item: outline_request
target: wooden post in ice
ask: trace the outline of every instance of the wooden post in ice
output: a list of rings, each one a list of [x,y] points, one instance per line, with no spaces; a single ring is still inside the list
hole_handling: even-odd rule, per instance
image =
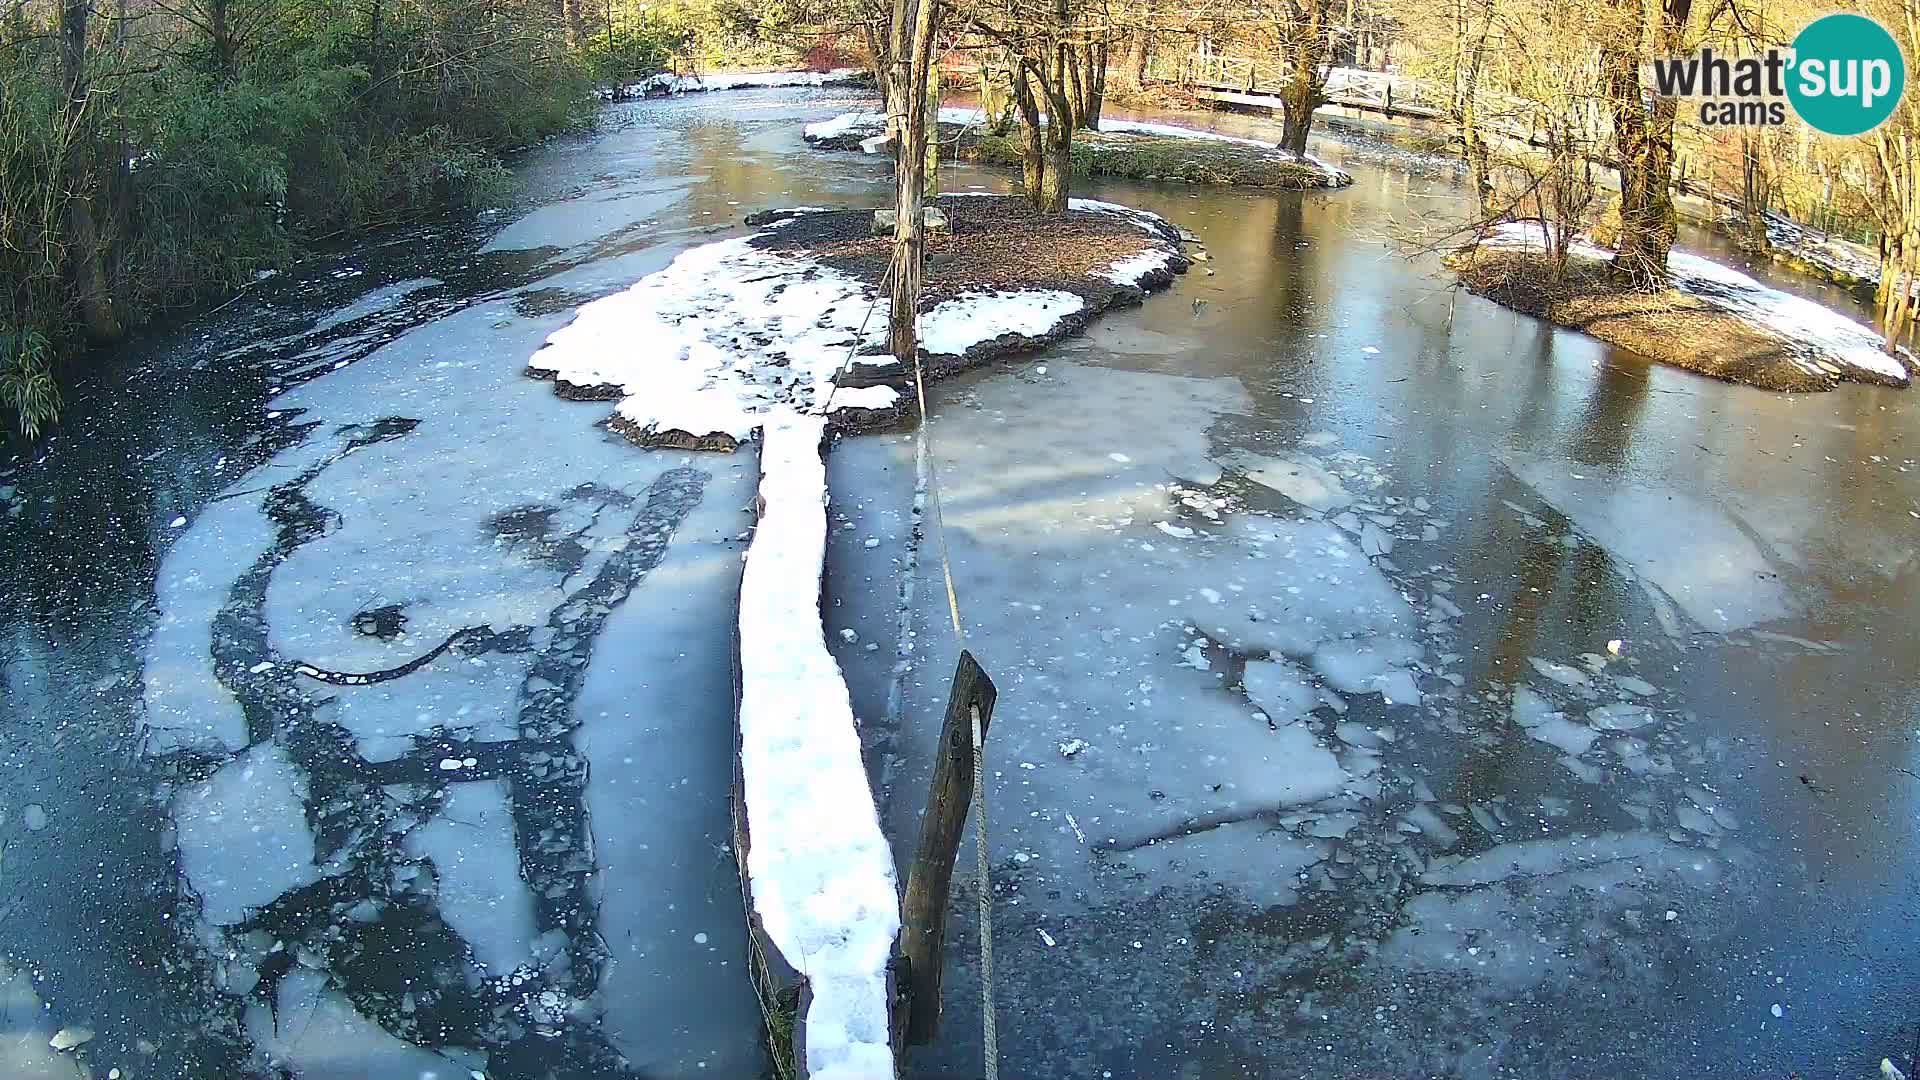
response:
[[[936,752],[933,776],[914,860],[908,874],[902,913],[902,949],[906,964],[904,1043],[925,1044],[937,1034],[941,1010],[942,962],[951,879],[971,801],[977,762],[972,741],[972,713],[978,711],[981,736],[984,741],[996,698],[995,686],[969,651],[961,651]]]

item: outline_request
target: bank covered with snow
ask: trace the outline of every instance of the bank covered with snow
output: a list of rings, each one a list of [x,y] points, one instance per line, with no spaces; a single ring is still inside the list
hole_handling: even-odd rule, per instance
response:
[[[883,352],[890,305],[877,289],[888,239],[869,237],[867,211],[792,210],[758,217],[766,226],[752,235],[697,246],[621,293],[584,305],[573,322],[552,334],[528,363],[528,374],[554,381],[558,394],[572,399],[617,401],[609,426],[641,444],[728,450],[747,440],[773,410],[826,417],[839,429],[866,430],[900,421],[911,408],[910,373]],[[1020,246],[1034,229],[1011,198],[947,199],[956,232],[937,241],[952,245],[956,261],[933,269],[919,333],[936,374],[1044,343],[1079,329],[1098,311],[1164,285],[1187,266],[1173,227],[1154,215],[1109,203],[1075,199],[1072,213],[1044,227],[1074,230],[1087,241],[1072,265],[1020,263]],[[1019,265],[1035,284],[1006,279],[1005,265]]]
[[[1281,159],[1287,169],[1310,170],[1312,183],[1294,186],[1340,187],[1353,182],[1350,174],[1309,154],[1297,156],[1282,150],[1276,143],[1172,124],[1103,117],[1098,129],[1101,134],[1123,138],[1099,141],[1102,153],[1110,156],[1148,147],[1151,140],[1180,140],[1245,151],[1241,156],[1268,160]],[[831,149],[874,149],[873,140],[885,133],[886,115],[869,110],[842,113],[803,127],[803,136],[810,144]],[[986,114],[977,108],[945,107],[939,111],[938,123],[976,133],[984,128]],[[958,143],[956,149],[964,156],[969,147]]]
[[[1730,316],[1771,343],[1775,359],[1808,379],[1810,388],[1830,388],[1835,381],[1845,380],[1901,387],[1908,385],[1911,377],[1902,360],[1883,351],[1881,337],[1874,329],[1812,301],[1765,285],[1739,270],[1689,252],[1674,249],[1668,257],[1670,286],[1697,309]],[[1482,245],[1483,249],[1544,252],[1544,232],[1536,222],[1511,222],[1498,226]],[[1612,258],[1613,252],[1581,237],[1569,245],[1570,259],[1594,265]],[[1591,330],[1604,337],[1600,326]]]
[[[646,97],[736,89],[813,87],[855,83],[870,77],[860,68],[838,68],[826,72],[790,71],[762,72],[728,72],[683,75],[663,72],[642,80],[603,90],[600,96],[608,100],[623,100]]]

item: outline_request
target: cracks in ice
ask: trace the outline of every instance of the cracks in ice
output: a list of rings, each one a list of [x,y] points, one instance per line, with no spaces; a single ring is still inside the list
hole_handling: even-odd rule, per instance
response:
[[[1304,725],[1350,777],[1345,791],[1296,805],[1254,805],[1195,815],[1131,838],[1110,837],[1096,847],[1096,863],[1147,885],[1199,891],[1240,934],[1284,954],[1270,961],[1279,985],[1317,990],[1378,959],[1470,986],[1536,981],[1554,964],[1612,963],[1583,957],[1579,936],[1593,920],[1625,920],[1636,937],[1611,949],[1626,957],[1676,958],[1710,928],[1685,928],[1676,945],[1651,930],[1726,865],[1716,852],[1740,826],[1720,795],[1685,778],[1725,748],[1688,743],[1658,687],[1631,673],[1661,654],[1657,643],[1639,643],[1635,660],[1601,652],[1543,663],[1579,674],[1563,681],[1536,675],[1537,691],[1520,684],[1534,668],[1452,652],[1464,609],[1456,570],[1419,560],[1418,551],[1453,527],[1452,516],[1421,498],[1395,496],[1385,473],[1362,455],[1334,449],[1334,436],[1313,433],[1288,452],[1219,454],[1222,471],[1203,466],[1172,470],[1160,531],[1142,548],[1177,543],[1212,559],[1246,541],[1248,519],[1331,525],[1342,539],[1321,544],[1312,532],[1272,529],[1263,558],[1313,558],[1384,574],[1411,614],[1398,625],[1298,634],[1314,613],[1255,598],[1255,582],[1224,575],[1190,599],[1170,625],[1173,666],[1208,673],[1271,732]],[[1564,770],[1542,749],[1540,714],[1565,712],[1594,732],[1592,753],[1567,755]],[[1547,510],[1540,541],[1556,550],[1584,549],[1560,515]],[[1250,879],[1219,860],[1236,851],[1262,868]],[[1544,702],[1520,724],[1515,694],[1536,694]],[[1129,531],[1142,522],[1131,517],[1098,527]],[[1350,548],[1344,564],[1330,548]]]
[[[584,573],[539,627],[466,627],[407,664],[368,674],[335,673],[285,656],[270,642],[265,613],[269,581],[296,551],[341,526],[339,515],[308,496],[307,486],[345,456],[412,431],[418,421],[393,419],[335,431],[336,448],[266,494],[264,506],[275,540],[234,583],[212,622],[214,676],[235,696],[245,717],[249,750],[282,755],[309,794],[303,807],[314,845],[311,878],[212,933],[225,945],[225,984],[243,1000],[275,1005],[280,984],[296,970],[318,970],[356,1009],[399,1038],[423,1046],[485,1048],[504,1075],[548,1070],[618,1074],[628,1067],[594,1021],[588,1000],[598,987],[608,952],[598,936],[591,835],[585,812],[586,761],[570,744],[577,722],[569,713],[606,618],[661,561],[675,528],[701,499],[707,476],[692,468],[669,469],[640,497],[589,483],[564,496],[592,507],[589,524],[564,536],[553,535],[553,508],[525,507],[495,517],[488,528],[510,548],[563,574],[563,586]],[[531,895],[538,937],[531,960],[511,971],[488,971],[438,910],[439,871],[429,859],[403,851],[402,840],[437,814],[457,784],[504,782],[518,851],[519,877]],[[473,657],[490,651],[533,654],[518,695],[518,740],[489,743],[458,727],[441,726],[413,737],[411,750],[389,761],[365,761],[348,729],[327,718],[332,698],[314,692],[313,684],[352,686],[401,679],[454,650]],[[176,775],[188,782],[206,779],[238,760],[183,750],[171,756]],[[391,604],[354,628],[399,637],[405,617]],[[605,513],[626,519],[616,535],[581,542]]]
[[[294,670],[298,674],[329,685],[346,686],[364,686],[401,678],[418,670],[452,649],[458,649],[466,655],[475,656],[492,651],[525,651],[525,628],[511,628],[505,632],[496,633],[490,626],[480,625],[459,629],[433,649],[403,664],[373,672],[353,673],[326,670],[304,662],[294,663]]]

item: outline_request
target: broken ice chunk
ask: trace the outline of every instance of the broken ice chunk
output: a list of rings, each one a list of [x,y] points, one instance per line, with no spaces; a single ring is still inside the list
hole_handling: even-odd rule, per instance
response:
[[[1290,662],[1276,661],[1248,661],[1243,678],[1243,684],[1250,701],[1259,708],[1276,724],[1288,723],[1306,715],[1315,703],[1317,695],[1303,673]]]
[[[1400,638],[1388,636],[1336,641],[1323,646],[1313,654],[1312,665],[1334,688],[1346,693],[1381,693],[1390,704],[1418,704],[1421,699],[1417,684],[1411,672],[1404,669],[1420,658],[1420,646]]]
[[[1540,674],[1560,684],[1570,686],[1585,686],[1590,681],[1585,673],[1576,668],[1537,657],[1529,657],[1529,663]]]
[[[1353,499],[1340,480],[1311,458],[1277,458],[1242,453],[1231,456],[1228,461],[1245,472],[1250,479],[1287,497],[1303,507],[1322,512],[1347,506]]]
[[[1652,711],[1643,706],[1624,702],[1590,709],[1587,718],[1597,728],[1610,731],[1630,731],[1645,726],[1654,719]]]

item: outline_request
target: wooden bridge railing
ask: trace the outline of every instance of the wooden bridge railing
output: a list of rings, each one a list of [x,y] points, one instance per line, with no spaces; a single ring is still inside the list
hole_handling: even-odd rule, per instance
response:
[[[1277,60],[1219,55],[1189,55],[1176,58],[1153,57],[1148,66],[1148,79],[1187,87],[1277,97],[1291,70]],[[1441,104],[1420,82],[1393,74],[1338,66],[1329,73],[1324,93],[1330,104],[1386,112],[1431,113]]]

